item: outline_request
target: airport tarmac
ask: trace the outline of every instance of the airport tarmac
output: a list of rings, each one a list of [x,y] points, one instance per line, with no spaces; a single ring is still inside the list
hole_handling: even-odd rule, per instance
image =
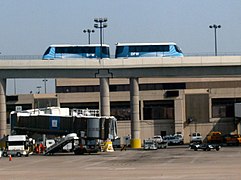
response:
[[[0,160],[0,179],[25,179],[37,179],[52,180],[56,179],[60,180],[64,179],[101,180],[138,180],[181,179],[189,180],[193,179],[202,180],[206,179],[210,180],[215,179],[236,179],[240,179],[241,175],[241,147],[224,147],[219,151],[214,150],[210,151],[197,151],[191,150],[185,145],[181,146],[169,147],[166,149],[162,149],[149,151],[139,150],[131,150],[123,151],[117,150],[114,152],[102,152],[90,155],[75,155],[71,153],[61,153],[50,156],[34,155],[27,157],[13,157],[11,162],[9,158],[3,157]]]

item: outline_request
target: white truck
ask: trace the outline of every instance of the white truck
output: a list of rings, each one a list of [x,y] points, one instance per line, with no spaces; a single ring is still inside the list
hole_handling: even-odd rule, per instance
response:
[[[12,156],[16,156],[20,157],[23,156],[27,156],[32,153],[33,153],[33,148],[32,148],[34,144],[34,140],[32,138],[28,138],[28,136],[26,135],[10,135],[7,137],[6,146],[6,147],[2,154],[6,157],[10,155]]]

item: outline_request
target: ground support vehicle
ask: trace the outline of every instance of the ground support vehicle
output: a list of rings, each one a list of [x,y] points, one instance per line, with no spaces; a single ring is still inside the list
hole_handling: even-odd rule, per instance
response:
[[[205,144],[207,143],[203,144],[193,143],[188,146],[195,151],[199,150],[200,149],[204,151],[209,151],[213,149],[216,149],[214,150],[219,151],[221,147],[219,144]]]
[[[100,151],[101,150],[101,146],[100,145],[96,139],[88,139],[80,138],[79,140],[79,144],[74,147],[74,151],[73,149],[75,155],[82,155],[86,153],[90,154],[91,153],[96,153]]]
[[[156,141],[152,139],[145,139],[144,142],[144,150],[157,150],[157,148]]]
[[[156,142],[156,145],[158,149],[168,148],[166,147],[168,147],[168,143],[166,142]]]
[[[212,132],[211,131],[207,137],[207,143],[215,143],[213,144],[218,143],[222,143],[223,142],[223,138],[221,134],[221,132],[215,131]]]
[[[2,155],[5,157],[10,156],[8,155],[20,157],[23,156],[27,156],[33,153],[34,140],[32,138],[28,138],[28,136],[26,135],[10,135],[7,137],[6,144],[6,148],[3,150]]]
[[[62,151],[64,146],[68,145],[67,144],[72,142],[73,143],[75,142],[73,141],[80,139],[78,138],[76,133],[72,133],[70,134],[69,134],[62,138],[58,141],[57,141],[45,150],[45,155],[49,154],[53,154],[57,152]]]
[[[230,145],[234,145],[239,146],[239,145],[241,142],[241,136],[238,134],[227,134],[229,135],[225,135],[224,138],[224,143],[229,146]]]
[[[167,148],[168,144],[168,142],[164,141],[162,137],[163,136],[157,135],[155,135],[152,139],[154,140],[158,149],[165,148]]]

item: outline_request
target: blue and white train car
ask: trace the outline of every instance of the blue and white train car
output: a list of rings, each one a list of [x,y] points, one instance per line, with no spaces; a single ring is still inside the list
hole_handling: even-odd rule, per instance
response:
[[[115,58],[124,58],[143,57],[182,57],[184,56],[181,50],[176,44],[177,43],[170,42],[168,43],[117,43],[116,46]]]
[[[78,45],[61,44],[57,45],[50,45],[45,52],[42,58],[44,60],[64,59],[75,58],[110,58],[109,45],[103,44],[102,43],[102,47],[100,44]],[[102,52],[101,54],[101,50],[102,48]]]

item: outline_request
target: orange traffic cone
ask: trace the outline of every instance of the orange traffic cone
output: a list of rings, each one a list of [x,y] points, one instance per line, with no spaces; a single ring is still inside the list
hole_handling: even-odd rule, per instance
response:
[[[9,161],[12,161],[12,157],[13,156],[9,155]]]

